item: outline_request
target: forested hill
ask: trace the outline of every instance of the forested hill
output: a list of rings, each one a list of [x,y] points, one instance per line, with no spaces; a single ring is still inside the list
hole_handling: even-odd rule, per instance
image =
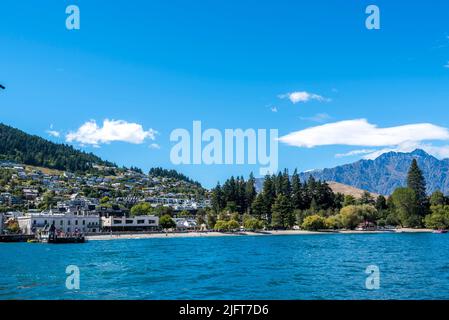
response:
[[[175,170],[172,170],[164,169],[160,167],[154,167],[156,168],[151,168],[149,172],[149,175],[161,177],[171,178],[175,179],[196,185],[196,186],[201,187],[200,183],[191,179],[183,174],[180,173]]]
[[[40,137],[28,134],[22,131],[0,123],[0,160],[8,160],[29,165],[45,167],[53,169],[64,170],[74,172],[85,172],[90,170],[94,164],[115,167],[115,164],[105,161],[91,153],[87,153],[75,149],[71,146],[63,144],[57,144],[46,140]]]

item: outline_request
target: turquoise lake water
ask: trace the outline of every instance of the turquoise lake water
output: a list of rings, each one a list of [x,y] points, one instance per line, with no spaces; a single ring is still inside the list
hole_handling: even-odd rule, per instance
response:
[[[319,235],[186,238],[98,241],[91,241],[85,244],[59,245],[16,243],[10,244],[0,243],[0,299],[449,299],[449,234],[403,234],[341,234]],[[70,290],[66,288],[66,269],[67,265],[77,265],[80,271],[80,290]],[[366,277],[365,270],[371,264],[380,268],[380,289],[368,290],[365,285]]]

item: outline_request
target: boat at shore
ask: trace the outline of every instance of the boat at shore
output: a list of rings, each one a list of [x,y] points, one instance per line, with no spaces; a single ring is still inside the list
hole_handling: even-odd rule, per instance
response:
[[[438,234],[444,234],[448,232],[448,230],[442,229],[437,229],[439,230],[434,230],[433,233]]]
[[[46,226],[44,229],[39,232],[37,236],[38,241],[51,244],[59,244],[80,243],[85,243],[86,241],[85,236],[81,233],[76,232],[72,234],[63,233],[57,232],[54,223],[50,227]]]

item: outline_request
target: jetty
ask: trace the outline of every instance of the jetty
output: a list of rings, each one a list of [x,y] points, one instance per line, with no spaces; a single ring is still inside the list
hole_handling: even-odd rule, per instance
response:
[[[35,236],[33,235],[19,234],[3,234],[5,235],[0,235],[0,242],[9,242],[7,243],[14,242],[28,242],[26,241],[31,240],[35,239]]]

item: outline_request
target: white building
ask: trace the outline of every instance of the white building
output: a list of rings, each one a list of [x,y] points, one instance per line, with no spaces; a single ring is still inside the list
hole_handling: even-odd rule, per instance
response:
[[[92,233],[100,231],[100,220],[99,215],[93,214],[79,214],[69,213],[63,214],[48,212],[41,213],[30,213],[17,218],[22,233],[27,234],[34,234],[41,229],[43,229],[46,225],[50,226],[54,223],[57,231],[67,233],[79,232],[82,233]]]
[[[176,224],[176,229],[182,231],[192,230],[196,230],[198,226],[196,221],[194,219],[184,218],[173,218]]]
[[[115,217],[111,216],[107,217],[101,217],[101,226],[103,230],[112,231],[136,231],[153,230],[157,230],[159,226],[159,217],[150,215],[152,216],[146,216],[124,217]]]

